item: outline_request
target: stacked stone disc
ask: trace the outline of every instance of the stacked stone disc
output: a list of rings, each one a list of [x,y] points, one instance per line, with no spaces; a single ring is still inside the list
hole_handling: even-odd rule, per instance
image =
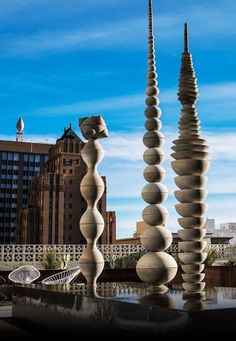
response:
[[[164,135],[160,132],[161,124],[160,118],[161,112],[158,107],[159,101],[157,96],[159,92],[157,86],[157,76],[155,64],[155,58],[152,9],[152,2],[149,0],[149,27],[148,50],[148,63],[147,84],[146,95],[147,93],[145,115],[147,119],[145,123],[146,132],[143,138],[144,145],[148,148],[144,153],[143,158],[148,165],[144,171],[144,178],[149,183],[145,185],[142,191],[142,197],[149,205],[144,209],[142,214],[144,222],[149,226],[141,236],[141,242],[144,247],[148,251],[145,255],[141,257],[137,264],[136,271],[141,280],[149,284],[161,285],[169,282],[175,275],[177,271],[177,265],[173,257],[163,251],[167,249],[171,244],[172,240],[172,234],[167,230],[165,226],[168,216],[168,211],[161,203],[167,198],[168,192],[165,186],[160,183],[163,179],[165,175],[165,171],[160,165],[164,159],[164,152],[160,149],[164,141]],[[160,292],[166,291],[166,288],[162,286]]]
[[[178,230],[178,234],[183,241],[179,243],[179,247],[183,252],[178,255],[183,265],[182,265],[185,294],[186,297],[200,297],[203,295],[202,291],[205,287],[203,270],[204,270],[204,261],[207,255],[204,251],[207,243],[203,239],[207,231],[203,228],[207,206],[204,202],[207,192],[203,189],[207,179],[203,174],[209,169],[208,152],[208,148],[205,140],[201,138],[200,131],[200,124],[195,106],[195,103],[198,97],[198,90],[191,55],[188,48],[188,37],[187,24],[185,24],[184,37],[184,51],[182,55],[181,71],[180,72],[178,98],[182,105],[181,116],[179,123],[179,137],[174,142],[172,157],[176,160],[172,162],[172,168],[178,176],[174,180],[180,190],[175,191],[175,197],[180,203],[175,206],[177,213],[182,217],[177,220],[183,229]]]

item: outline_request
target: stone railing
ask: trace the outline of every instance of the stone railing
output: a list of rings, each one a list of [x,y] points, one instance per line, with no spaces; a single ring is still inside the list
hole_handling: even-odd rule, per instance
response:
[[[0,270],[8,269],[12,269],[24,264],[33,264],[39,268],[43,269],[42,263],[43,257],[46,252],[54,251],[57,256],[68,254],[70,255],[70,266],[74,266],[77,265],[85,245],[30,245],[32,244],[24,245],[15,245],[0,245]],[[133,244],[105,244],[103,245],[99,245],[99,248],[103,254],[106,261],[110,260],[114,257],[118,257],[127,256],[134,253],[138,253],[144,251],[143,247],[141,245]],[[222,259],[220,260],[228,259],[232,256],[236,256],[236,246],[232,248],[232,245],[222,244],[219,244],[210,246],[217,252],[217,259]],[[168,250],[169,253],[175,253],[179,252],[177,244],[173,244]]]

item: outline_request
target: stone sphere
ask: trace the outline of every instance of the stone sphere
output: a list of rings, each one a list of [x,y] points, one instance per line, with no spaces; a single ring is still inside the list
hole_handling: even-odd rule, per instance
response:
[[[158,105],[160,101],[159,100],[157,97],[153,96],[150,96],[146,98],[145,102],[147,106],[154,106]]]
[[[155,72],[148,72],[147,75],[148,80],[149,79],[153,79],[157,78],[157,73]]]
[[[155,96],[159,94],[159,90],[154,86],[148,86],[146,90],[145,89],[145,93],[149,96]]]
[[[143,175],[146,181],[147,180],[149,182],[158,182],[162,181],[165,177],[165,170],[159,165],[148,165],[144,170]]]
[[[159,131],[155,131],[157,130],[153,131],[149,131],[144,134],[143,141],[144,144],[147,148],[158,147],[158,148],[162,146],[164,142],[165,139],[163,134]]]
[[[151,148],[149,149],[148,149],[144,152],[143,157],[144,161],[148,164],[151,165],[155,164],[159,164],[163,162],[165,155],[163,151],[157,148]]]
[[[151,226],[165,225],[166,222],[168,218],[168,212],[166,208],[164,207],[165,206],[152,204],[144,208],[142,215],[143,219],[145,223]]]
[[[166,199],[168,195],[168,191],[166,187],[163,184],[159,183],[149,183],[144,186],[142,192],[142,196],[143,200],[150,204],[159,204],[166,200]]]
[[[158,83],[155,79],[148,79],[147,81],[147,85],[150,86],[157,86],[157,82]]]
[[[162,123],[158,118],[154,117],[152,118],[148,118],[145,123],[145,127],[148,131],[153,130],[160,130],[162,126]]]
[[[145,116],[148,118],[158,117],[157,118],[161,116],[161,109],[158,107],[147,107],[145,110]]]
[[[138,262],[136,267],[136,271],[140,279],[146,283],[150,284],[154,284],[161,285],[169,282],[173,279],[177,272],[178,267],[176,262],[173,257],[168,254],[164,252],[149,252],[141,257]]]
[[[171,233],[169,230],[162,226],[150,226],[142,233],[140,238],[142,246],[147,250],[152,251],[163,251],[167,249],[171,244],[173,238]]]

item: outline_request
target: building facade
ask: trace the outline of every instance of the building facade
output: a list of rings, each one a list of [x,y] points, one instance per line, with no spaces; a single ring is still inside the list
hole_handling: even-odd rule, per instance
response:
[[[28,207],[21,211],[19,218],[19,231],[17,243],[34,244],[84,244],[86,241],[80,231],[79,223],[82,215],[87,207],[86,202],[80,192],[80,184],[83,177],[86,173],[86,166],[81,156],[81,151],[85,143],[75,134],[71,126],[65,130],[63,135],[57,140],[56,144],[50,147],[48,154],[47,170],[44,174],[40,174],[32,180],[30,190]],[[115,220],[113,215],[106,211],[106,189],[98,204],[98,208],[103,216],[105,224],[104,233],[100,238],[99,243],[107,243],[116,240],[111,236],[115,234]],[[106,187],[106,179],[103,177],[104,182]]]
[[[0,244],[8,244],[15,243],[16,239],[16,230],[17,218],[19,215],[22,208],[28,207],[28,194],[30,181],[39,174],[45,171],[45,162],[47,162],[48,156],[48,151],[51,145],[39,143],[33,143],[18,141],[8,141],[0,140]]]
[[[220,230],[229,231],[236,232],[236,223],[234,222],[229,222],[225,223],[221,223],[220,226]]]

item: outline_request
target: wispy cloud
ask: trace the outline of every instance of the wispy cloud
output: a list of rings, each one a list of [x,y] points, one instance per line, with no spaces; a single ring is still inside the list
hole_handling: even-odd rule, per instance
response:
[[[73,103],[56,106],[41,107],[29,113],[29,114],[41,116],[42,115],[59,116],[78,115],[78,113],[100,111],[138,108],[143,109],[144,106],[145,94],[142,93],[138,94],[134,94],[100,99],[94,100],[77,102]],[[235,99],[236,87],[236,82],[226,82],[224,83],[206,84],[200,85],[200,99],[202,108],[207,105],[209,110],[210,105],[215,108],[215,101],[219,101],[219,97],[226,107],[228,102],[234,101],[236,107]],[[160,95],[161,105],[172,104],[178,105],[177,97],[176,93],[178,89],[161,89]],[[227,118],[224,115],[215,115],[214,118],[216,121]],[[223,100],[229,100],[226,102]]]
[[[16,35],[1,36],[1,51],[2,55],[29,56],[38,56],[44,53],[56,53],[69,50],[88,49],[121,48],[146,49],[145,43],[147,22],[146,13],[141,13],[137,11],[135,16],[129,17],[120,15],[120,19],[115,21],[113,16],[104,21],[98,19],[93,28],[86,26],[86,20],[82,21],[77,18],[77,25],[72,24],[69,28],[61,28],[61,23],[59,19],[58,29],[45,28],[40,31],[28,33],[23,32]],[[188,17],[191,25],[191,34],[196,37],[198,45],[207,44],[209,48],[222,38],[226,32],[235,32],[236,26],[232,6],[235,7],[235,3],[231,2],[231,6],[212,6],[207,3],[196,5],[185,6],[184,11],[182,7],[174,12],[160,12],[156,18],[158,30],[158,40],[162,45],[174,40],[181,43],[182,29],[183,23]],[[27,1],[14,1],[15,9],[21,9],[27,7]],[[109,7],[103,0],[99,7],[89,5],[90,9],[94,10]],[[117,9],[117,14],[122,8],[117,0],[109,10]],[[77,1],[71,5],[78,11]],[[7,10],[9,9],[4,1],[3,9]],[[128,10],[135,10],[131,5]],[[30,1],[28,4],[32,5],[34,1]],[[34,10],[37,11],[37,2]]]
[[[132,95],[128,96],[112,97],[98,100],[90,101],[84,101],[68,104],[58,106],[46,107],[38,108],[29,114],[36,115],[48,115],[55,116],[62,115],[60,116],[69,115],[78,115],[78,112],[82,113],[85,112],[90,112],[114,109],[116,110],[118,109],[133,108],[138,107],[143,104],[144,99],[144,95]]]
[[[46,30],[31,34],[15,36],[2,36],[2,42],[0,50],[1,50],[3,54],[10,55],[35,56],[46,52],[56,53],[60,51],[90,48],[94,50],[96,48],[105,49],[103,48],[125,45],[127,48],[130,44],[135,47],[136,43],[135,39],[137,32],[144,23],[142,18],[140,24],[140,19],[135,19],[130,22],[129,21],[113,23],[105,26],[101,25],[92,29],[87,29],[79,28],[63,30],[59,29],[54,31],[46,31]]]

